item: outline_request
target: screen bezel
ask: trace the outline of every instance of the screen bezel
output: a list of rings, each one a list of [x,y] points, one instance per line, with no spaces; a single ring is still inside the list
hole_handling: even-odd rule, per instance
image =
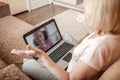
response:
[[[32,30],[28,32],[23,35],[23,38],[26,44],[29,45],[27,41],[26,37],[32,34],[36,31],[43,28],[45,26],[53,22],[54,22],[57,30],[60,35],[60,40],[53,45],[51,47],[51,48],[50,48],[46,51],[44,52],[47,52],[48,51],[61,41],[62,40],[63,40],[62,36],[56,23],[55,19],[52,19],[48,21],[39,26]]]

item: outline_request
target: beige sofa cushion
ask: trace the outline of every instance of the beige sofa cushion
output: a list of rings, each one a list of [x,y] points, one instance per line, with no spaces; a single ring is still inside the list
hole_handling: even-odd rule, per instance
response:
[[[0,71],[0,80],[31,80],[28,76],[21,71],[18,67],[13,64],[11,65],[10,65],[6,67],[1,70]]]
[[[34,28],[33,26],[13,16],[5,16],[7,17],[0,18],[0,58],[6,62],[4,63],[10,64],[17,63],[21,63],[23,58],[23,56],[13,55],[15,54],[10,54],[10,51],[15,48],[16,49],[25,49],[26,47],[26,45],[23,39],[23,34],[24,34]]]
[[[120,59],[113,64],[113,65],[109,67],[99,79],[100,80],[120,80]]]

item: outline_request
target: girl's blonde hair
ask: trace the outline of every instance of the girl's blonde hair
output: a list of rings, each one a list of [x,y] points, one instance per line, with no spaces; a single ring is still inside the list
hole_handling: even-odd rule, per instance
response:
[[[90,15],[88,19],[91,19],[89,20],[88,21],[88,25],[93,27],[97,29],[95,30],[97,30],[99,34],[102,30],[104,32],[108,32],[118,34],[120,34],[120,0],[84,0],[86,13],[87,16],[87,12],[89,16]]]

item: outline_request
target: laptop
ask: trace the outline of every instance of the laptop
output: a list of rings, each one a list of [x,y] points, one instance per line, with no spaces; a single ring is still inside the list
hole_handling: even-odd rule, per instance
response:
[[[69,42],[64,40],[60,32],[56,23],[55,19],[52,19],[42,24],[36,28],[30,31],[23,35],[24,41],[25,39],[26,44],[28,44],[34,47],[38,47],[37,48],[41,49],[46,52],[53,61],[64,69],[66,69],[66,67],[67,67],[72,55],[72,53],[71,53],[73,49],[74,45],[70,43]]]

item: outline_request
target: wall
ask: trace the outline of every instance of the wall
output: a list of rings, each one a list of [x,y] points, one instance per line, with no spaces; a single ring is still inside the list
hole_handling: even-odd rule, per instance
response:
[[[29,2],[28,7],[29,11],[30,11],[37,8],[44,6],[51,3],[50,0],[28,0],[28,4]]]
[[[27,7],[27,0],[8,0],[9,6],[10,6],[10,10],[12,15],[15,14],[28,10]]]
[[[0,1],[8,3],[7,2],[8,0],[0,0]]]
[[[27,5],[27,0],[0,0],[0,1],[5,2],[9,4],[11,14],[13,15],[24,11],[28,10]]]

